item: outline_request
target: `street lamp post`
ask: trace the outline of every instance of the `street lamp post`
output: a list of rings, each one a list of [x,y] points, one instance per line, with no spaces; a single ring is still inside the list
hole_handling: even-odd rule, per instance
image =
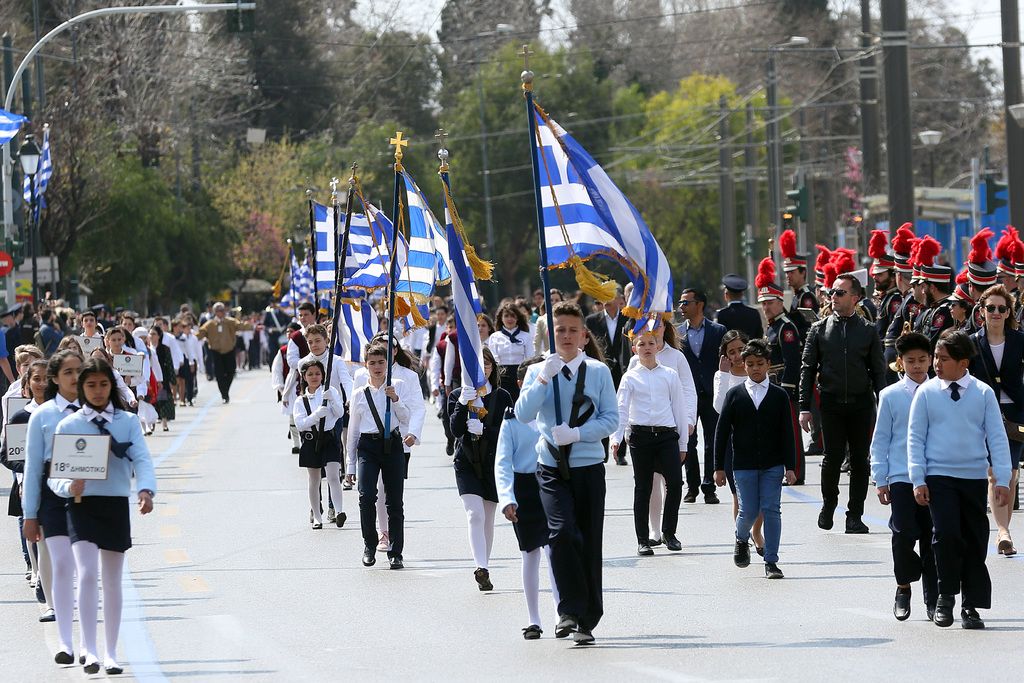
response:
[[[941,142],[943,135],[942,131],[930,130],[918,132],[918,137],[920,141],[927,149],[929,153],[929,187],[936,187],[935,172],[935,147]]]
[[[36,144],[33,135],[26,133],[24,141],[19,151],[19,161],[23,173],[29,180],[30,195],[29,214],[29,239],[31,243],[32,281],[31,301],[35,302],[38,289],[37,250],[36,244],[37,240],[38,222],[36,212],[37,199],[35,178],[38,170],[41,153],[39,148]]]

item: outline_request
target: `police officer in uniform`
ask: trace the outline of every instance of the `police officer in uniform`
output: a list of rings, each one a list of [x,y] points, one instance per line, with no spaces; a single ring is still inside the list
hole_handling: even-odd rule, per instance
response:
[[[780,250],[783,256],[783,268],[789,285],[793,293],[789,314],[790,320],[794,322],[803,336],[810,324],[797,309],[803,308],[812,310],[817,315],[819,311],[819,303],[813,289],[807,281],[807,255],[797,253],[796,236],[793,230],[786,230],[780,236],[779,242]]]
[[[770,374],[772,381],[785,389],[790,398],[796,455],[796,467],[797,485],[803,484],[805,476],[805,467],[802,437],[797,424],[800,368],[802,351],[802,338],[796,325],[790,320],[785,311],[783,290],[775,282],[775,268],[773,260],[769,257],[760,262],[755,283],[758,289],[758,301],[768,321],[768,326],[765,336],[771,351],[771,365]]]
[[[744,304],[742,300],[748,285],[747,281],[739,275],[733,274],[728,274],[722,278],[723,291],[727,305],[716,312],[715,320],[729,330],[738,330],[744,332],[750,340],[763,337],[764,331],[760,312],[753,308]]]

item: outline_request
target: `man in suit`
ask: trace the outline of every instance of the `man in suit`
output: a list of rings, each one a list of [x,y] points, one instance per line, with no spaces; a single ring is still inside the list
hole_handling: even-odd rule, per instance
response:
[[[703,431],[704,447],[704,471],[702,479],[700,462],[697,458],[697,430],[690,435],[685,463],[687,492],[682,501],[689,503],[696,502],[698,487],[703,493],[706,504],[717,504],[719,500],[715,492],[713,450],[714,438],[718,415],[713,406],[713,388],[714,376],[719,366],[719,352],[721,341],[727,330],[724,326],[705,318],[704,312],[707,300],[704,292],[694,288],[685,288],[682,293],[679,306],[685,321],[679,328],[680,347],[689,364],[697,393],[697,416]]]
[[[717,322],[728,330],[738,330],[747,335],[749,340],[764,337],[764,331],[760,312],[753,308],[744,304],[742,300],[748,285],[746,280],[737,274],[729,274],[722,278],[723,291],[726,306],[716,312],[715,318]]]
[[[614,300],[605,303],[604,310],[588,315],[584,321],[591,336],[595,338],[603,352],[606,363],[611,373],[615,389],[617,390],[622,376],[627,369],[632,352],[630,342],[626,334],[629,328],[629,319],[621,312],[624,305],[623,289],[617,285]],[[616,465],[626,465],[624,449],[621,454],[616,456]],[[608,453],[608,439],[604,439],[605,452]]]

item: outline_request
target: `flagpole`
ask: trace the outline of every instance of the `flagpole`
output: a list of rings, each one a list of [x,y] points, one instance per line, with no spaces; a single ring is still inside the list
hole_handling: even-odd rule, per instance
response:
[[[317,265],[317,258],[315,217],[314,204],[312,197],[312,191],[307,189],[309,219],[310,241],[310,247],[307,253],[307,260],[310,264],[310,268],[313,276],[313,301],[315,308],[317,321],[319,321],[319,311]]]
[[[352,163],[348,187],[345,212],[345,222],[342,234],[340,257],[336,261],[336,274],[333,319],[329,345],[326,386],[330,387],[334,357],[334,350],[339,334],[338,330],[340,318],[342,291],[353,208],[355,190],[357,163]],[[338,204],[335,199],[334,205],[335,225],[334,241],[338,245],[337,225]],[[326,391],[323,405],[327,404]],[[343,404],[348,397],[342,396]]]
[[[408,145],[407,139],[403,139],[403,131],[396,131],[396,135],[389,140],[389,144],[395,146],[394,183],[392,221],[392,243],[389,267],[389,286],[387,366],[387,373],[385,386],[390,386],[392,382],[392,369],[395,342],[394,333],[397,268],[397,261],[400,215],[400,196],[403,170],[402,161],[403,155],[402,148]],[[390,448],[391,418],[391,405],[390,398],[386,397],[384,421],[385,430],[384,439],[384,453],[388,453]]]
[[[543,215],[543,207],[540,186],[539,162],[535,126],[535,110],[533,98],[533,85],[534,73],[529,69],[528,60],[532,53],[528,45],[524,45],[520,54],[524,59],[524,70],[521,74],[522,83],[526,104],[528,131],[530,142],[536,216],[539,239],[539,252],[541,277],[544,297],[549,348],[552,354],[556,353],[553,317],[548,274],[548,264]],[[556,378],[552,383],[556,424],[562,424],[562,413],[560,399],[559,384]]]
[[[287,242],[289,250],[289,287],[293,312],[293,318],[297,318],[297,310],[296,297],[297,293],[295,289],[295,273],[291,265],[296,264],[292,239],[288,237]]]

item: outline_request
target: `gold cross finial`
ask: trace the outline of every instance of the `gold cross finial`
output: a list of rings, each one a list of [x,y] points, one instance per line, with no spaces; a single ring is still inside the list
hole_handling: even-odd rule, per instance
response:
[[[356,179],[356,171],[358,167],[357,163],[353,162],[351,165],[351,170],[350,177],[348,180],[349,186],[354,186]]]
[[[434,135],[435,138],[439,139],[440,145],[443,149],[445,147],[445,143],[448,136],[447,132],[442,128],[438,128]]]
[[[524,63],[524,70],[529,70],[529,57],[535,53],[530,49],[528,44],[524,44],[521,50],[518,54],[523,57]]]
[[[395,159],[395,171],[402,171],[402,166],[401,161],[404,155],[403,156],[402,148],[408,146],[408,140],[403,138],[403,131],[396,131],[396,136],[389,139],[389,144],[395,147],[395,151],[394,155]]]
[[[449,153],[445,145],[445,140],[448,136],[447,132],[442,128],[439,128],[435,133],[434,137],[440,140],[440,148],[438,151],[437,155],[440,161],[440,165],[439,172],[443,173],[448,171],[448,166],[447,161],[449,157]]]

